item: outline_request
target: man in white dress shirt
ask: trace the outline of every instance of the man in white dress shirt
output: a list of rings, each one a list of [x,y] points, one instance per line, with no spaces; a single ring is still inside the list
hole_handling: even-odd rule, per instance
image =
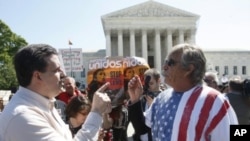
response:
[[[61,68],[58,55],[55,49],[49,45],[45,44],[32,44],[20,49],[16,54],[14,58],[14,63],[16,74],[20,87],[12,99],[5,108],[0,117],[0,141],[59,141],[82,140],[80,141],[94,140],[98,132],[102,122],[102,114],[111,112],[111,103],[109,97],[102,92],[108,87],[109,83],[104,84],[101,88],[96,91],[93,99],[92,108],[81,130],[73,138],[67,125],[63,122],[54,106],[55,98],[63,89],[62,79],[64,74]]]

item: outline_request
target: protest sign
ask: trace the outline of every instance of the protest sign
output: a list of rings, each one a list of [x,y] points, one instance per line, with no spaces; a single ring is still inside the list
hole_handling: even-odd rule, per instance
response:
[[[110,82],[110,86],[106,92],[107,92],[112,101],[112,106],[116,106],[123,103],[123,100],[127,98],[128,97],[127,90],[127,86],[128,82],[134,75],[138,75],[141,79],[143,82],[143,75],[146,70],[149,69],[149,66],[145,60],[145,59],[138,57],[120,57],[116,56],[118,57],[107,57],[98,59],[94,59],[89,61],[89,69],[87,77],[88,91],[89,98],[92,99],[94,92],[101,86],[106,82]]]
[[[59,49],[59,57],[60,55],[62,59],[62,63],[66,72],[79,72],[83,70],[82,66],[83,62],[82,55],[82,48],[73,48],[71,49]]]

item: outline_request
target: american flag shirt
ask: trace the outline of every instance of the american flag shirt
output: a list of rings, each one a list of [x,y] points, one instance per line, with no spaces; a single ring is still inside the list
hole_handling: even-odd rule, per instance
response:
[[[170,88],[164,91],[157,96],[149,109],[145,113],[146,124],[151,127],[153,140],[156,141],[229,141],[230,124],[238,124],[237,118],[233,109],[223,94],[211,88],[206,86],[198,85],[187,91],[183,93],[174,92],[172,88]]]
[[[152,110],[152,117],[153,121],[157,121],[158,122],[153,122],[152,129],[152,136],[155,140],[170,141],[171,137],[170,135],[172,134],[173,121],[175,117],[178,105],[183,94],[182,92],[175,92],[173,91],[170,98],[168,100],[164,99],[164,95],[160,95],[159,98],[156,99],[157,102],[155,103],[162,103],[153,105]],[[162,102],[160,101],[163,100]]]

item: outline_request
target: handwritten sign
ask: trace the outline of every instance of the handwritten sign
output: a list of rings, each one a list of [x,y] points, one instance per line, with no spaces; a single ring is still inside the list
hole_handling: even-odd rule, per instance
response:
[[[82,49],[80,48],[75,48],[71,49],[59,49],[59,54],[62,58],[63,63],[65,71],[68,72],[78,72],[83,70],[82,66],[83,62],[82,57]]]

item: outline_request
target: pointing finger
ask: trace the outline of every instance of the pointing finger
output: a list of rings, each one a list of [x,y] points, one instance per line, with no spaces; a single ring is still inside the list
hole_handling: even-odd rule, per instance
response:
[[[141,85],[142,87],[142,83],[139,76],[137,74],[136,78],[140,86]]]
[[[139,76],[137,75],[131,79],[129,83],[130,88],[131,87],[135,87],[135,83],[136,85],[136,87],[140,88],[144,87],[142,85],[142,83]]]
[[[97,91],[98,92],[103,92],[109,87],[110,83],[108,82],[105,83],[105,84],[100,87]]]

